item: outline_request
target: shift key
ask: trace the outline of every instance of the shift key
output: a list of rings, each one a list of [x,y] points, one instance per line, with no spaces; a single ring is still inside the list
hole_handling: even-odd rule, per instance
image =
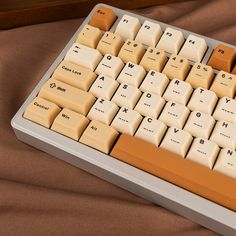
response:
[[[67,108],[75,111],[83,115],[86,115],[91,107],[95,101],[95,97],[91,94],[80,89],[76,88],[73,87],[60,81],[53,79],[49,79],[42,87],[39,93],[39,97],[41,97],[45,99],[54,103],[63,108]]]

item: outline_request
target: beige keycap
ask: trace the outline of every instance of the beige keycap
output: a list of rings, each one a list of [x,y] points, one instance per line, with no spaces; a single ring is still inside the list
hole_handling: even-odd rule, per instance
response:
[[[75,140],[78,140],[82,134],[87,125],[88,125],[89,121],[86,117],[78,113],[73,111],[66,108],[64,108],[59,114],[54,121],[52,125],[51,129],[59,133],[71,138]]]
[[[92,120],[82,135],[79,141],[80,142],[96,149],[107,154],[108,154],[115,141],[118,136],[118,132],[113,128],[107,125],[100,122],[101,121]]]
[[[202,138],[195,138],[192,145],[191,145],[190,149],[186,158],[187,159],[191,160],[205,166],[210,169],[212,169],[220,149],[219,148],[216,144],[206,139]]]
[[[138,18],[131,16],[127,15],[123,15],[123,16],[119,22],[116,28],[115,33],[119,34],[123,39],[128,39],[126,38],[134,39],[137,33],[141,26],[141,25]]]
[[[137,111],[144,116],[150,116],[154,118],[157,118],[165,104],[165,100],[159,95],[149,92],[144,92],[141,97],[136,106],[135,109]]]
[[[236,100],[232,99],[228,97],[224,97],[220,99],[213,114],[213,117],[217,120],[225,120],[236,124]]]
[[[184,44],[179,53],[179,55],[188,59],[196,62],[200,62],[202,59],[207,49],[207,45],[205,39],[202,38],[197,36],[193,35],[190,34],[186,40]]]
[[[92,85],[89,91],[96,97],[99,97],[104,98],[110,100],[116,90],[119,85],[119,83],[115,80],[107,76],[101,75],[100,74]]]
[[[120,58],[118,57],[113,56],[109,54],[106,54],[101,61],[95,71],[98,75],[103,74],[101,75],[106,75],[114,79],[116,79],[116,78],[122,69],[124,65],[124,64]]]
[[[190,68],[190,65],[188,60],[187,59],[180,56],[178,56],[174,54],[173,53],[165,66],[163,71],[161,72],[167,75],[169,79],[171,79],[176,78],[180,80],[184,80],[185,79]]]
[[[142,44],[129,39],[127,39],[125,43],[122,47],[118,55],[122,60],[122,61],[126,63],[129,61],[130,61],[137,64],[139,63],[145,52],[145,50]]]
[[[232,149],[228,148],[224,148],[223,150],[222,148],[218,158],[217,159],[216,163],[213,170],[216,171],[217,171],[223,174],[233,178],[236,179],[236,151],[235,151]]]
[[[87,116],[90,120],[97,120],[108,125],[110,125],[110,124],[117,112],[119,108],[118,107],[116,104],[106,99],[100,98],[99,97],[90,110]]]
[[[220,71],[216,76],[211,86],[210,90],[214,91],[218,97],[222,97],[226,96],[232,98],[234,97],[236,89],[236,75],[231,74],[223,71]]]
[[[212,82],[214,75],[214,73],[212,67],[204,64],[199,63],[195,63],[190,71],[189,75],[187,76],[186,81],[190,83],[194,89],[200,87],[208,89],[210,86]]]
[[[162,122],[153,118],[149,117],[145,117],[142,122],[137,131],[135,134],[135,136],[139,138],[147,141],[157,146],[159,145],[167,129],[167,126]]]
[[[197,137],[208,138],[212,130],[215,123],[215,121],[213,117],[208,114],[198,111],[194,111],[192,112],[191,112],[189,117],[185,125],[184,130],[190,133],[192,136]]]
[[[112,101],[116,103],[117,105],[121,107],[121,106],[125,106],[129,108],[133,109],[136,104],[138,100],[141,95],[141,91],[134,86],[124,83],[122,83],[117,90],[112,99]]]
[[[67,108],[75,111],[80,113],[84,115],[86,115],[88,111],[91,107],[95,101],[95,97],[91,94],[82,90],[75,88],[60,81],[52,79],[50,79],[43,85],[38,96],[55,103],[59,106],[63,108]]]
[[[99,42],[97,46],[97,48],[103,55],[108,54],[110,54],[114,56],[117,56],[119,52],[121,47],[122,47],[123,43],[121,36],[117,34],[107,31],[103,36]]]
[[[168,150],[175,153],[184,158],[185,157],[193,138],[189,133],[185,131],[175,127],[170,127],[167,132],[160,146],[160,147]]]
[[[197,110],[208,114],[212,114],[218,99],[215,93],[212,91],[198,87],[200,88],[195,89],[193,93],[188,104],[188,108],[192,111],[193,111]]]
[[[135,41],[140,42],[147,46],[150,46],[155,47],[157,43],[157,42],[161,36],[162,35],[162,31],[160,25],[152,22],[150,21],[145,20],[140,29],[138,32],[137,37],[136,35]]]
[[[159,118],[159,120],[160,120],[166,124],[166,125],[181,128],[183,127],[190,112],[187,107],[182,104],[172,101],[168,101],[170,102],[167,102]]]
[[[167,57],[164,51],[165,50],[158,49],[153,47],[149,47],[145,53],[140,63],[141,67],[142,65],[146,71],[152,70],[152,69],[159,72],[162,71],[163,68],[167,60]]]
[[[76,43],[79,43],[92,48],[96,48],[98,43],[102,36],[102,34],[101,30],[97,28],[90,25],[86,24],[80,32],[77,38]]]
[[[127,62],[125,66],[122,70],[117,79],[118,82],[121,83],[126,83],[138,87],[142,81],[146,73],[142,66],[136,64],[131,62]]]
[[[96,74],[90,70],[84,67],[75,64],[68,61],[62,61],[54,72],[52,76],[52,78],[63,82],[73,86],[74,87],[79,88],[87,92],[91,85],[94,81],[96,77]]]
[[[148,91],[159,95],[162,96],[166,88],[169,83],[169,80],[165,74],[159,72],[153,71],[155,70],[150,70],[146,76],[140,87],[140,90],[144,92]]]
[[[223,148],[231,148],[235,149],[236,147],[236,124],[234,124],[223,120],[217,122],[214,128],[210,138],[211,141],[214,142]]]
[[[60,111],[61,109],[55,104],[42,98],[38,97],[36,97],[27,107],[23,115],[23,117],[28,119],[36,123],[46,127],[49,128],[57,115]]]
[[[67,61],[80,65],[89,69],[93,71],[95,69],[102,58],[102,54],[96,49],[90,48],[81,44],[77,43],[74,43],[67,53],[64,60]]]
[[[126,133],[130,135],[134,135],[134,134],[142,120],[142,116],[136,111],[130,109],[126,107],[121,107],[119,111],[112,122],[111,126],[113,127],[117,130],[122,133]]]
[[[182,45],[184,41],[184,37],[182,32],[178,30],[177,30],[167,27],[161,38],[156,47],[160,49],[164,50],[169,53],[172,53],[177,54]]]
[[[190,84],[184,81],[176,79],[173,79],[169,84],[163,96],[163,98],[167,101],[171,101],[169,100],[175,101],[184,105],[188,102],[189,98],[191,95],[193,90]]]

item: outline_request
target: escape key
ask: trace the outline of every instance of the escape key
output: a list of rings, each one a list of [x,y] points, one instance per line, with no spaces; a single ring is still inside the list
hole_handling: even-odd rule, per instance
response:
[[[91,21],[90,19],[89,24],[100,29],[104,31],[108,31],[116,19],[117,18],[115,14],[111,9],[104,7],[100,6],[102,7],[98,7],[92,16]]]

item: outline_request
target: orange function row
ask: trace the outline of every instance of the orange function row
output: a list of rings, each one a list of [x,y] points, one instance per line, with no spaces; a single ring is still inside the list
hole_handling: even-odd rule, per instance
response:
[[[202,59],[207,49],[207,45],[204,39],[193,35],[189,35],[185,42],[184,36],[181,31],[167,27],[163,33],[159,25],[150,21],[145,21],[142,26],[137,18],[128,15],[124,15],[117,26],[114,34],[110,32],[104,35],[101,41],[108,46],[113,44],[113,40],[115,41],[113,46],[117,51],[122,44],[121,38],[124,40],[131,39],[142,43],[147,46],[156,47],[172,54],[178,54],[190,60],[200,62]],[[86,39],[89,35],[91,41],[96,41],[91,45],[86,45],[94,48],[102,36],[102,32],[98,33],[98,30],[108,31],[117,19],[116,15],[112,10],[105,7],[98,7],[90,20],[89,25],[97,28],[97,30],[90,27],[86,27],[81,31]],[[226,45],[220,44],[214,49],[210,58],[207,64],[218,70],[222,70],[236,74],[235,51],[233,48]]]

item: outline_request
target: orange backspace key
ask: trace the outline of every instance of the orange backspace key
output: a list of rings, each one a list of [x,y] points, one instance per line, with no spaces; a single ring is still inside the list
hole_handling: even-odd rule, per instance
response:
[[[228,208],[236,211],[236,181],[231,178],[214,171],[189,160],[183,158],[173,153],[161,148],[159,148],[141,139],[124,134],[121,134],[110,155],[120,160],[154,175],[194,193]]]
[[[115,13],[111,9],[104,7],[98,7],[94,13],[90,21],[89,20],[89,24],[100,29],[104,31],[108,31],[116,19],[116,17]]]

